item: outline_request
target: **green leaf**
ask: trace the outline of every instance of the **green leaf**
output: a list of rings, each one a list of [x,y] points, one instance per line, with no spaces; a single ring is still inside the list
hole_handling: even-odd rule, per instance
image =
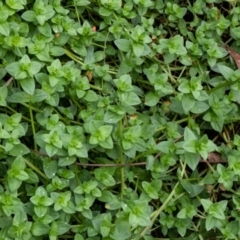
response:
[[[26,164],[25,165],[25,160],[22,156],[18,156],[13,162],[11,166],[11,168],[14,168],[20,170],[25,170]]]
[[[85,182],[77,187],[77,188],[74,189],[74,192],[80,194],[85,193],[90,194],[91,191],[97,187],[98,183],[95,181],[87,181],[89,182]]]
[[[40,89],[35,89],[34,94],[34,95],[30,97],[30,101],[33,103],[41,102],[46,99],[47,99],[49,95],[44,91]]]
[[[134,54],[138,57],[139,57],[143,54],[144,50],[144,44],[135,42],[132,44]]]
[[[154,106],[159,102],[160,98],[159,94],[156,92],[150,92],[146,95],[145,100],[145,105],[150,106]]]
[[[205,211],[208,212],[208,211],[212,205],[213,204],[210,200],[204,199],[200,199],[202,205]]]
[[[125,39],[118,39],[114,41],[115,44],[118,48],[119,49],[124,52],[127,52],[131,50],[131,44],[129,40]]]
[[[28,174],[24,171],[22,170],[18,170],[18,174],[15,174],[15,177],[19,180],[23,181],[28,179],[29,178]]]
[[[58,236],[57,231],[57,225],[55,221],[54,220],[51,224],[51,229],[49,233],[49,236],[50,240],[57,240],[57,234]]]
[[[69,157],[60,157],[58,162],[58,166],[63,166],[61,167],[65,166],[68,166],[73,164],[76,160],[76,158],[75,157],[71,157],[67,156]]]
[[[194,171],[196,168],[198,164],[200,159],[200,155],[198,153],[186,152],[184,154],[184,158],[188,166]]]
[[[107,123],[116,123],[120,121],[124,116],[126,114],[118,114],[111,111],[107,111],[104,116],[104,121]]]
[[[13,62],[11,63],[5,67],[6,71],[12,76],[16,79],[23,79],[27,77],[28,77],[28,76],[27,72],[22,70],[20,66],[19,62]]]
[[[46,215],[46,214],[48,210],[48,208],[44,206],[34,206],[34,211],[36,215],[40,218],[41,218]]]
[[[155,199],[159,198],[158,197],[158,193],[157,191],[152,184],[149,183],[145,181],[143,181],[142,184],[142,186],[144,190],[150,198]]]
[[[140,104],[141,102],[140,98],[138,97],[136,93],[132,92],[127,92],[129,93],[123,93],[119,94],[119,98],[121,102],[126,104],[130,106],[134,106]]]
[[[198,184],[192,184],[186,180],[182,180],[184,181],[181,181],[181,183],[184,189],[189,193],[191,197],[194,197],[200,194],[205,188],[202,184],[202,186]]]
[[[65,54],[65,52],[64,48],[56,46],[55,46],[51,48],[50,51],[51,56],[61,56]]]
[[[88,47],[87,52],[87,54],[84,60],[84,63],[87,64],[93,64],[95,61],[94,52],[94,48],[95,47],[92,46]]]
[[[7,105],[6,100],[6,98],[8,94],[8,90],[6,86],[2,86],[1,88],[0,86],[0,106],[6,106]]]
[[[27,78],[20,80],[20,84],[24,91],[29,94],[32,95],[34,94],[35,90],[35,82],[33,78],[29,77],[30,78]]]
[[[116,210],[121,208],[121,203],[117,197],[110,192],[108,191],[104,191],[102,195],[99,199],[100,201],[105,202],[106,202],[105,207],[107,209],[112,210]]]
[[[90,4],[90,1],[86,0],[76,0],[76,6],[86,6]],[[73,239],[76,240],[82,240],[80,239]]]
[[[60,33],[58,37],[54,39],[54,44],[59,45],[57,46],[62,46],[66,44],[68,42],[70,35],[66,33],[62,32],[63,33]]]
[[[29,95],[25,92],[16,92],[14,93],[10,96],[7,98],[7,102],[12,103],[25,103],[29,102]]]
[[[83,235],[80,235],[79,233],[75,234],[74,239],[75,240],[83,240],[85,239],[81,236]]]
[[[151,225],[151,222],[150,217],[147,211],[147,204],[144,202],[140,200],[135,200],[133,206],[131,206],[131,211],[129,215],[129,223],[132,225],[149,226]]]
[[[231,27],[230,30],[231,37],[233,37],[235,39],[239,39],[240,35],[240,27]]]
[[[51,228],[47,225],[40,222],[34,222],[31,229],[33,235],[36,236],[41,236],[46,234],[49,233],[50,229]]]
[[[182,108],[184,109],[185,113],[187,113],[192,109],[195,104],[195,100],[191,94],[184,94],[182,98]]]
[[[57,167],[57,161],[49,158],[44,158],[43,163],[43,167],[44,173],[45,173],[47,177],[51,179],[54,175],[55,176],[56,173],[58,168]]]
[[[90,90],[89,89],[84,97],[85,100],[89,102],[93,102],[98,101],[98,96],[94,91]]]
[[[103,7],[100,7],[99,12],[100,15],[107,17],[111,15],[112,13],[113,12]]]
[[[114,228],[114,232],[110,235],[114,240],[118,240],[120,239],[124,240],[129,238],[131,235],[129,222],[123,219],[118,219],[116,222],[116,227]]]
[[[2,139],[6,139],[11,137],[11,135],[5,130],[0,128],[0,138]]]
[[[11,192],[15,192],[20,187],[22,183],[23,182],[17,179],[11,178],[9,177],[7,182],[9,189]]]
[[[207,111],[210,107],[207,103],[203,102],[196,101],[194,106],[191,108],[191,112],[195,114],[200,114]]]
[[[218,121],[211,121],[211,125],[214,130],[218,132],[222,132],[223,127],[224,123],[223,119],[219,119]]]
[[[42,67],[42,64],[38,62],[34,61],[31,61],[31,65],[29,69],[28,70],[29,75],[32,77],[36,76],[34,75],[37,74],[39,72]]]
[[[21,144],[14,145],[14,147],[7,153],[11,156],[14,156],[25,155],[29,153],[30,152],[28,148],[27,149],[26,145],[19,143]]]
[[[174,112],[180,114],[184,114],[184,111],[182,106],[182,102],[178,100],[175,98],[170,98],[171,100],[171,102],[169,106],[169,109]]]
[[[205,226],[207,231],[209,231],[214,228],[218,226],[219,224],[219,222],[217,221],[220,221],[211,215],[208,215],[206,219],[206,223]]]
[[[11,8],[15,10],[19,10],[24,9],[23,5],[27,4],[26,3],[25,1],[25,4],[22,3],[22,1],[14,0],[6,0],[6,4]]]
[[[177,215],[178,218],[183,219],[187,218],[187,210],[188,209],[184,208],[182,209],[181,209],[179,213]]]
[[[157,146],[157,150],[158,148],[161,152],[165,153],[169,153],[174,146],[174,142],[170,140],[166,141],[164,141],[160,142]]]
[[[38,27],[39,32],[43,34],[43,35],[47,37],[51,37],[52,35],[52,31],[51,26],[47,23],[43,24],[45,25],[39,26]]]
[[[10,27],[8,22],[3,23],[5,22],[1,23],[0,24],[0,33],[5,36],[9,36],[10,32]]]
[[[95,62],[99,62],[105,58],[106,56],[104,51],[96,51],[94,54]]]
[[[218,68],[219,72],[223,75],[226,80],[230,80],[232,75],[233,75],[234,71],[234,70],[224,65],[222,65],[218,64]]]
[[[107,169],[105,168],[94,169],[94,174],[97,180],[104,184],[106,186],[113,186],[115,185],[115,181],[111,174],[105,170]]]
[[[225,215],[223,211],[220,209],[216,210],[218,211],[211,211],[210,209],[209,214],[210,214],[214,215],[212,216],[218,219],[225,219]]]
[[[153,167],[155,160],[154,156],[150,155],[148,155],[147,158],[146,166],[146,170],[151,170]]]
[[[196,140],[188,140],[190,141],[185,141],[183,145],[183,148],[187,151],[191,153],[197,153],[199,150],[197,144],[198,146],[198,141]]]
[[[26,181],[25,179],[25,182],[31,184],[35,184],[39,182],[39,179],[36,173],[35,173],[30,169],[25,169],[25,171],[29,177]]]
[[[119,67],[118,74],[118,76],[120,76],[130,72],[131,71],[133,67],[132,64],[127,61],[122,61]]]
[[[110,136],[106,138],[105,141],[99,142],[99,145],[103,147],[104,148],[108,149],[112,149],[113,147],[113,142],[111,137]]]
[[[71,227],[72,226],[67,223],[62,221],[56,221],[57,227],[57,235],[62,235],[69,231],[69,230]]]
[[[222,220],[226,218],[225,217],[224,212],[228,203],[227,200],[225,200],[215,203],[211,204],[208,209],[208,213],[214,217],[214,218]],[[201,200],[202,204],[206,203],[206,201],[202,201],[204,199],[201,199]]]
[[[113,127],[110,125],[104,125],[106,126],[102,126],[99,128],[99,132],[103,135],[102,136],[105,138],[109,137],[112,131]]]
[[[132,148],[133,147],[133,143],[130,142],[130,141],[123,139],[122,141],[122,145],[124,150],[128,150]]]
[[[196,137],[192,130],[190,128],[186,127],[184,131],[184,139],[185,141],[189,141],[196,140]]]
[[[131,76],[127,74],[123,75],[118,79],[115,79],[114,82],[116,85],[118,89],[119,90],[123,92],[128,92],[133,90],[132,81]]]
[[[87,158],[88,156],[88,152],[87,148],[83,146],[83,147],[79,149],[76,153],[76,156],[83,158]]]
[[[94,127],[92,130],[90,129],[93,133],[90,138],[89,142],[91,143],[89,144],[97,144],[99,143],[104,144],[105,141],[108,144],[106,145],[111,144],[112,146],[112,139],[107,137],[111,136],[110,135],[112,130],[112,126],[108,125],[102,126],[98,128],[97,127],[95,131],[94,128],[96,127],[93,125],[90,126]]]
[[[21,18],[25,20],[25,21],[32,22],[36,20],[36,16],[35,18],[36,15],[34,11],[30,10],[29,11],[25,11],[21,16]]]

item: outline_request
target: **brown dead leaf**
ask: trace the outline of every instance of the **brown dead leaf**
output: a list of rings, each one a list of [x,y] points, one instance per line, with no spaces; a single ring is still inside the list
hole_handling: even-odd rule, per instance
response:
[[[93,77],[93,72],[92,71],[88,71],[87,70],[86,75],[89,81],[91,81]]]
[[[226,49],[231,56],[234,60],[238,68],[239,70],[240,68],[240,54],[236,53],[232,48],[228,47],[226,47]]]
[[[222,159],[221,155],[220,154],[215,152],[212,152],[208,154],[208,157],[206,161],[205,160],[201,159],[200,162],[204,162],[208,161],[206,162],[213,163],[226,163],[226,161]]]

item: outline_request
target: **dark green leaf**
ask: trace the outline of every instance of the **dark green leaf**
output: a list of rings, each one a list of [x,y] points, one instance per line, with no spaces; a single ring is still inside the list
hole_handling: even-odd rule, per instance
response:
[[[46,234],[50,231],[50,227],[47,225],[40,222],[34,222],[31,230],[33,235],[36,236],[41,236]]]
[[[55,175],[57,171],[57,161],[49,158],[44,158],[43,163],[43,167],[44,173],[45,173],[47,177],[51,179],[54,175],[55,177]]]
[[[23,92],[15,92],[17,93],[13,93],[13,95],[12,95],[7,98],[7,102],[14,103],[24,103],[29,102],[29,98],[27,93]]]
[[[56,221],[57,227],[57,234],[60,235],[64,234],[64,233],[68,232],[71,227],[72,226],[67,223],[62,221]]]
[[[190,182],[186,181],[181,181],[181,183],[184,189],[189,193],[191,197],[194,197],[200,194],[205,188],[203,185],[195,184],[191,184]]]
[[[156,92],[150,92],[146,95],[145,100],[145,105],[150,106],[154,106],[159,102],[160,98],[159,94]]]
[[[14,156],[25,155],[29,153],[30,152],[28,148],[27,149],[26,145],[22,144],[18,144],[14,146],[8,153],[9,155]]]
[[[231,77],[234,72],[234,70],[224,65],[222,65],[218,64],[218,69],[222,75],[223,75],[226,80],[230,80]]]
[[[191,112],[196,114],[200,114],[208,110],[210,106],[206,103],[204,102],[202,102],[196,101],[194,106],[191,108]]]
[[[35,88],[35,82],[33,78],[29,77],[30,78],[27,78],[20,80],[20,84],[24,91],[29,94],[32,95],[34,94]]]
[[[36,89],[33,96],[30,97],[30,101],[33,103],[40,102],[48,98],[48,94],[44,91],[40,89]]]
[[[197,153],[185,152],[184,157],[185,160],[188,166],[193,170],[195,170],[198,164],[200,159],[200,155]]]
[[[118,48],[122,51],[127,52],[131,50],[131,46],[130,48],[131,45],[129,40],[125,39],[118,39],[114,41],[114,42]]]

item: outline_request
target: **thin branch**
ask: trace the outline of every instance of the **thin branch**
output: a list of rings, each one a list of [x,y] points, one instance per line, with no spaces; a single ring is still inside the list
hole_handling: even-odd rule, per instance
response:
[[[8,82],[5,82],[4,86],[8,86],[13,80],[13,77],[11,77],[6,81]]]
[[[119,164],[99,164],[95,163],[97,164],[82,163],[78,163],[76,162],[75,164],[80,166],[84,166],[99,167],[118,167],[133,166],[137,166],[146,165],[146,162],[133,163]]]
[[[107,164],[101,163],[80,163],[76,162],[75,164],[79,166],[96,167],[118,167],[137,166],[143,166],[147,164],[147,162],[130,163],[120,164],[114,164],[105,163]],[[211,153],[209,153],[208,156],[207,160],[205,160],[202,158],[200,158],[199,162],[207,162],[213,164],[220,163],[224,163],[228,162],[222,159],[220,154],[213,152]],[[35,153],[38,155],[50,158],[47,154],[34,150],[30,149],[30,151]],[[160,155],[161,153],[159,152],[155,157],[154,159],[156,160]],[[52,160],[53,159],[57,160],[59,158],[57,157],[51,157]]]

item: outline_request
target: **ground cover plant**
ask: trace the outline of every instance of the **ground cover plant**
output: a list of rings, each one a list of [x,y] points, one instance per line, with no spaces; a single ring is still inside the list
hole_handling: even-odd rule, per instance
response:
[[[189,239],[193,240],[230,239],[239,239],[240,205],[239,177],[240,173],[240,135],[239,131],[240,109],[240,54],[240,2],[232,0],[225,1],[219,0],[174,1],[155,0],[36,0],[0,0],[0,205],[0,239],[33,240],[57,239],[92,240]]]

